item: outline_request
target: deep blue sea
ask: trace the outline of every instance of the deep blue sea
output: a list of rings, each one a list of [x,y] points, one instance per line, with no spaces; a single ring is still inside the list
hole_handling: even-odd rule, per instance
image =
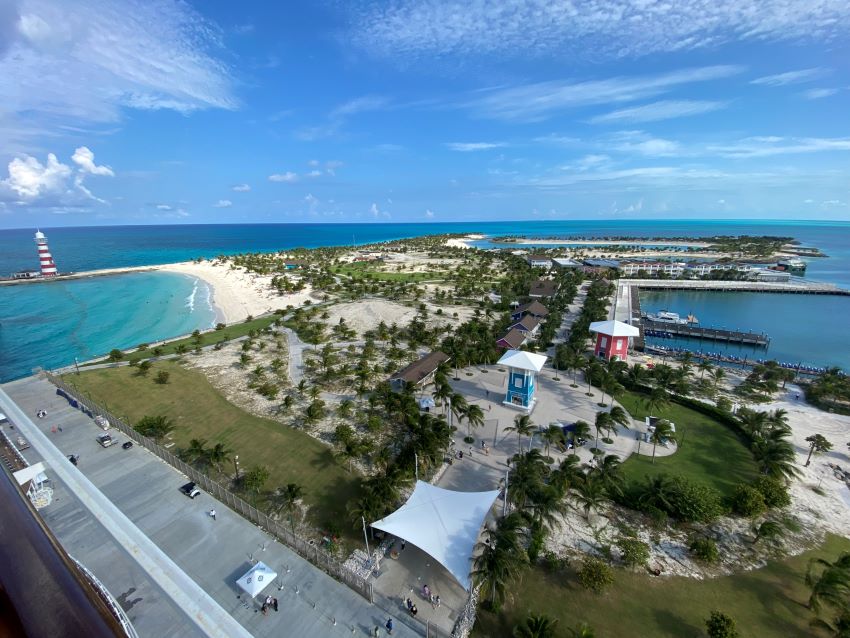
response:
[[[60,272],[180,262],[200,257],[301,247],[360,244],[429,234],[478,232],[489,236],[522,235],[533,237],[666,237],[755,234],[787,235],[823,249],[830,258],[810,261],[807,277],[850,287],[850,223],[831,222],[673,221],[541,221],[399,224],[301,224],[134,226],[43,229]],[[0,382],[28,374],[35,367],[56,367],[101,354],[114,347],[125,348],[144,342],[176,336],[214,323],[208,287],[194,278],[166,273],[135,273],[84,280],[0,287]],[[850,311],[850,298],[830,298],[829,308],[814,307],[815,296],[742,294],[698,309],[697,301],[677,296],[692,293],[670,293],[675,296],[658,302],[676,311],[696,311],[705,325],[730,324],[736,316],[746,319],[748,329],[764,331],[774,337],[769,355],[803,360],[820,365],[835,364],[850,369],[850,352],[844,331]],[[32,229],[0,230],[0,270],[2,274],[38,267]],[[742,315],[734,307],[750,307],[749,298],[771,297],[778,304]],[[793,340],[784,333],[790,331],[796,336]]]

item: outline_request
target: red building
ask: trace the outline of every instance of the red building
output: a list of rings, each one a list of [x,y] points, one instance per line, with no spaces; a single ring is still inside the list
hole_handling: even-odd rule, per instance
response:
[[[589,329],[592,333],[596,333],[596,343],[594,349],[595,356],[606,359],[616,357],[621,360],[626,360],[630,339],[639,335],[639,329],[626,323],[614,320],[591,323]]]

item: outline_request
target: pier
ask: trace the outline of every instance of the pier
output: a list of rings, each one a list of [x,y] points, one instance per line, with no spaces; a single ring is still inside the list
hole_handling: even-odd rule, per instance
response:
[[[768,335],[761,333],[738,331],[704,327],[687,324],[677,324],[653,321],[644,316],[641,321],[642,335],[653,336],[653,333],[661,333],[654,336],[663,336],[691,338],[737,344],[766,347],[771,343]]]
[[[810,294],[850,296],[850,290],[841,288],[833,284],[808,280],[798,277],[792,277],[789,282],[730,281],[641,279],[619,279],[619,285],[629,287],[633,289],[662,290],[713,291],[720,292],[749,292],[795,294]]]

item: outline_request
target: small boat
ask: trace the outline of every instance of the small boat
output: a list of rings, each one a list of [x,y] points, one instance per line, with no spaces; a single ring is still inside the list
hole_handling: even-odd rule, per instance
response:
[[[689,313],[686,320],[688,324],[698,324],[699,320],[694,314],[690,313]]]
[[[655,314],[648,314],[647,317],[651,322],[664,323],[680,325],[684,325],[689,323],[688,319],[682,319],[678,313],[662,310]]]

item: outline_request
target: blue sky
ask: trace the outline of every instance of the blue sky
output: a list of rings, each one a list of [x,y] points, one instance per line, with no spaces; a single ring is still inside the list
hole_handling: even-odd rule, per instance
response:
[[[850,219],[850,4],[845,0],[683,0],[679,2],[607,0],[454,1],[178,2],[169,0],[0,0],[0,227],[157,223],[446,221],[516,219],[675,218]]]

